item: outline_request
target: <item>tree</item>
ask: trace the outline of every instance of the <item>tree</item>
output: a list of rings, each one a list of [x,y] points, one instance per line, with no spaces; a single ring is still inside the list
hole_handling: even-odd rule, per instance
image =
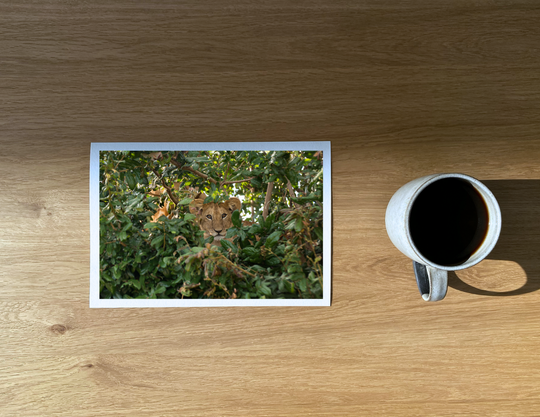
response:
[[[322,298],[323,186],[322,152],[278,151],[168,151],[160,152],[120,151],[100,151],[100,298]],[[233,241],[221,240],[221,246],[210,246],[211,237],[205,240],[194,215],[188,211],[189,203],[201,193],[206,195],[205,203],[223,201],[234,195],[243,201],[242,212],[232,213],[233,227],[227,231],[227,237],[234,237]],[[247,225],[242,224],[242,218],[250,220]]]

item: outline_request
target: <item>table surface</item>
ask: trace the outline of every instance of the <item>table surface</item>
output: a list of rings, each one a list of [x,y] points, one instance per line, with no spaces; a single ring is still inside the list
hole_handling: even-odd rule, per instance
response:
[[[307,1],[152,1],[103,0],[97,1],[0,1],[0,393],[1,416],[406,416],[540,416],[540,56],[540,4],[536,1],[319,0]],[[333,306],[305,308],[89,309],[89,148],[95,141],[276,141],[332,141],[333,187]],[[410,261],[391,244],[384,227],[385,208],[394,191],[415,177],[438,172],[463,172],[486,182],[499,200],[504,221],[499,243],[488,259],[471,269],[450,274],[448,297],[439,303],[424,303],[416,287]]]

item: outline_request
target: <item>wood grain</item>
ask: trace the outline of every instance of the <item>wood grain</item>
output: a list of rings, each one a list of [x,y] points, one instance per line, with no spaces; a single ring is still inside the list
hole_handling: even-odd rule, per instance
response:
[[[464,2],[315,0],[311,1],[157,2],[0,1],[0,355],[0,416],[416,416],[537,416],[540,408],[540,291],[540,138],[540,6],[533,0]],[[93,311],[88,308],[89,270],[88,170],[91,141],[251,141],[331,140],[333,160],[333,300],[331,308],[130,309]],[[408,180],[433,172],[464,172],[486,182],[500,201],[504,226],[498,246],[484,263],[451,276],[448,297],[440,303],[424,303],[418,294],[409,261],[393,247],[384,230],[385,207],[393,193]]]

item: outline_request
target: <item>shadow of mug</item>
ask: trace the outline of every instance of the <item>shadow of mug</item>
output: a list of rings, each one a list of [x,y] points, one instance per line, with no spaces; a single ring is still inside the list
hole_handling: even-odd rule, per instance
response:
[[[460,278],[467,276],[468,270],[450,272],[448,276],[448,286],[457,290],[473,294],[489,296],[513,296],[533,292],[540,289],[540,180],[481,180],[494,194],[499,204],[502,216],[502,225],[500,237],[493,251],[479,265],[490,260],[515,262],[522,268],[526,275],[526,281],[522,286],[515,289],[504,291],[494,291],[490,289],[481,289],[482,282],[471,284]],[[489,284],[489,277],[483,282]]]

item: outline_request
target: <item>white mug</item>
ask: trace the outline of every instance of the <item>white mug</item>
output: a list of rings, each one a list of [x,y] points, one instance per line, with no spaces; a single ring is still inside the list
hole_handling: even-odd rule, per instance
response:
[[[404,254],[413,260],[413,265],[418,287],[423,299],[427,301],[438,301],[445,297],[447,290],[448,272],[468,268],[480,262],[492,251],[499,237],[501,228],[501,212],[496,199],[489,189],[477,179],[463,174],[453,173],[444,173],[425,176],[411,181],[400,188],[392,197],[387,207],[385,220],[387,232],[393,244]]]

